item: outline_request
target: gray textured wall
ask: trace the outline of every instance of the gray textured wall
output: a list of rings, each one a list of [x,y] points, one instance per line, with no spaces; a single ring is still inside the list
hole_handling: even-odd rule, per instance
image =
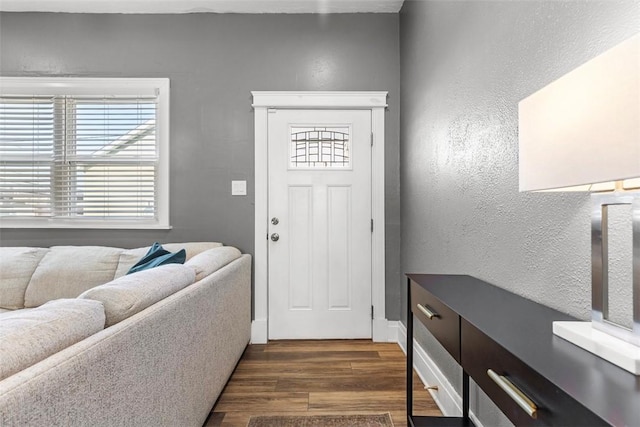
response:
[[[584,319],[590,317],[590,199],[581,194],[536,193],[522,194],[518,192],[517,102],[589,59],[640,30],[640,3],[636,1],[478,1],[420,2],[407,0],[401,12],[401,153],[402,253],[403,270],[413,272],[470,274],[528,298]],[[454,384],[460,384],[460,371],[453,360],[421,329],[419,340]],[[487,426],[510,424],[475,387],[472,393],[472,409]],[[407,319],[404,301],[402,318]]]
[[[398,14],[313,15],[95,15],[28,13],[5,13],[0,15],[0,74],[11,76],[170,77],[171,83],[171,221],[173,229],[169,231],[31,230],[0,230],[0,245],[46,246],[65,244],[85,245],[92,244],[126,247],[144,246],[156,241],[213,240],[236,246],[244,252],[253,253],[254,196],[253,115],[250,90],[389,90],[386,128],[387,316],[391,319],[400,319],[400,226],[398,152],[399,118],[399,35]],[[231,180],[248,180],[248,197],[230,197]]]

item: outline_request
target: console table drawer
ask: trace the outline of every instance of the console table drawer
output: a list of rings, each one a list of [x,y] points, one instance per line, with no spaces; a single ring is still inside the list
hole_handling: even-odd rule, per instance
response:
[[[411,297],[412,311],[415,315],[454,358],[460,364],[460,317],[430,293],[419,285],[412,281],[411,284]]]
[[[461,332],[462,336],[462,365],[465,370],[513,423],[519,426],[534,425],[590,426],[607,425],[603,421],[563,392],[539,374],[469,323],[463,319]],[[530,406],[532,414],[526,412]]]

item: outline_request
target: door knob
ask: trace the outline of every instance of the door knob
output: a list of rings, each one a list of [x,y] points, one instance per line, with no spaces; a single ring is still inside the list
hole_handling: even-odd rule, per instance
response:
[[[279,223],[279,219],[277,217],[273,217],[271,220],[271,222],[273,225],[277,225]]]
[[[271,238],[271,240],[275,242],[279,240],[279,235],[277,233],[273,233],[270,238]]]

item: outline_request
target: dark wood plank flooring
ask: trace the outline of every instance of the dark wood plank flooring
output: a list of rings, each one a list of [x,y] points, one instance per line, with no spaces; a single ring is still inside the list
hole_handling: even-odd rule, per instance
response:
[[[389,412],[396,427],[406,427],[405,394],[405,355],[396,343],[375,343],[369,340],[318,341],[273,341],[265,345],[250,345],[245,353],[215,406],[205,426],[232,426],[245,427],[251,416],[262,415],[369,414]],[[441,413],[417,376],[414,373],[414,414],[440,416]]]

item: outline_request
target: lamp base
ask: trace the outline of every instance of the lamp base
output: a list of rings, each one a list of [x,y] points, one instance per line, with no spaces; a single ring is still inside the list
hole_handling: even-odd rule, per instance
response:
[[[553,333],[558,336],[624,369],[636,375],[640,375],[640,347],[637,346],[593,328],[592,322],[570,321],[553,321]]]

